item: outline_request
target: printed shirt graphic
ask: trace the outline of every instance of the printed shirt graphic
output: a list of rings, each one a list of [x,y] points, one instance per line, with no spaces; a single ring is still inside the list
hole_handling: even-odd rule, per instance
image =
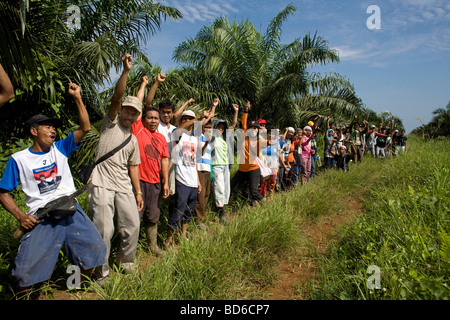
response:
[[[196,167],[197,161],[197,154],[198,138],[183,133],[181,137],[179,142],[174,150],[177,157],[175,160],[176,166],[176,179],[180,182],[189,187],[198,188],[198,176]]]
[[[6,165],[5,171],[0,182],[0,188],[9,191],[15,190],[20,182],[22,189],[26,196],[26,203],[29,208],[26,214],[32,214],[49,202],[63,196],[69,195],[75,192],[76,190],[68,162],[68,157],[79,147],[75,142],[72,132],[67,138],[55,142],[47,152],[35,152],[30,148],[21,151],[13,154]]]
[[[58,176],[58,169],[56,163],[52,163],[51,165],[47,166],[41,168],[33,169],[33,173],[36,180],[37,181],[40,194],[42,194],[53,191],[53,190],[57,189],[61,181],[61,176]]]

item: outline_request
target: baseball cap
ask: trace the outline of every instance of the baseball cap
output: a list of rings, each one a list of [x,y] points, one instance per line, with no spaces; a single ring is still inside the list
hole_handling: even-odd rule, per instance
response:
[[[127,96],[124,100],[121,107],[128,106],[135,108],[137,111],[142,112],[143,106],[142,101],[138,98],[134,96]]]
[[[314,122],[313,121],[309,121],[308,124],[308,126],[312,127],[313,125],[314,127]]]
[[[56,118],[51,118],[45,115],[43,115],[39,114],[32,117],[25,122],[26,126],[29,128],[34,124],[36,123],[39,124],[47,122],[51,123],[56,127],[60,127],[62,126],[62,122],[60,119]]]
[[[288,127],[288,132],[290,132],[295,133],[295,129],[292,127]]]
[[[260,123],[257,121],[253,121],[251,122],[250,122],[248,127],[255,127],[260,128]]]
[[[261,124],[267,124],[267,122],[263,119],[258,119],[257,122]]]

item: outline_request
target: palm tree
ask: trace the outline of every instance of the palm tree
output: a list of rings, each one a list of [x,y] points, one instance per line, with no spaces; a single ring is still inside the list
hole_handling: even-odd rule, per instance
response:
[[[431,138],[444,137],[450,137],[450,101],[445,108],[439,108],[433,111],[433,117],[431,121],[427,124],[423,124],[419,127],[413,130],[412,133],[425,135]]]
[[[70,106],[71,100],[65,103],[67,96],[65,88],[68,82],[76,82],[82,87],[85,104],[92,110],[91,117],[100,118],[105,114],[97,88],[109,81],[111,68],[119,68],[121,56],[127,52],[151,65],[150,61],[140,48],[160,27],[162,22],[168,19],[177,19],[182,16],[178,10],[161,4],[155,1],[137,0],[122,1],[118,0],[98,0],[94,1],[78,0],[10,0],[6,2],[0,2],[0,40],[2,44],[0,48],[0,62],[10,77],[16,90],[16,100],[2,110],[7,118],[11,120],[5,131],[18,134],[14,129],[32,114],[43,112],[65,118],[69,121],[75,117]],[[69,5],[76,5],[80,10],[81,28],[77,30],[69,30],[66,24],[69,15],[66,11]],[[18,117],[16,110],[23,111]]]
[[[262,118],[270,119],[273,123],[281,127],[288,125],[300,125],[305,120],[324,112],[359,112],[362,106],[349,82],[339,75],[333,74],[323,77],[318,74],[311,74],[311,68],[316,65],[339,62],[338,52],[329,48],[327,41],[317,34],[307,34],[287,45],[280,44],[283,22],[296,11],[295,5],[289,4],[269,23],[265,34],[261,34],[249,20],[230,22],[226,17],[217,18],[211,25],[203,27],[194,38],[188,39],[176,48],[173,56],[174,60],[184,64],[180,74],[191,89],[199,98],[211,101],[215,95],[226,105],[232,102],[244,103],[248,100],[253,104],[249,118],[255,119]],[[221,117],[231,116],[231,110],[223,109],[218,111]]]

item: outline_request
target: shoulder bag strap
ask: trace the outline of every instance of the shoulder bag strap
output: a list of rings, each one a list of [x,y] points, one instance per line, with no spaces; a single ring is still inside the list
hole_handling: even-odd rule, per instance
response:
[[[131,139],[132,135],[131,133],[126,140],[120,145],[106,154],[102,156],[102,157],[95,162],[95,165],[97,165],[102,162],[106,160],[128,144]]]

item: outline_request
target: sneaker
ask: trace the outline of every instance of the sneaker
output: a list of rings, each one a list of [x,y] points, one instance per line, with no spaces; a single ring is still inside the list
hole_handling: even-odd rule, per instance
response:
[[[135,274],[136,272],[136,268],[135,270],[134,263],[132,262],[128,262],[126,263],[121,263],[118,266],[119,269],[126,274]]]
[[[94,292],[99,290],[100,289],[105,289],[106,286],[110,279],[110,277],[108,274],[107,276],[99,278],[98,278],[89,285],[86,289],[86,291],[90,292]]]

